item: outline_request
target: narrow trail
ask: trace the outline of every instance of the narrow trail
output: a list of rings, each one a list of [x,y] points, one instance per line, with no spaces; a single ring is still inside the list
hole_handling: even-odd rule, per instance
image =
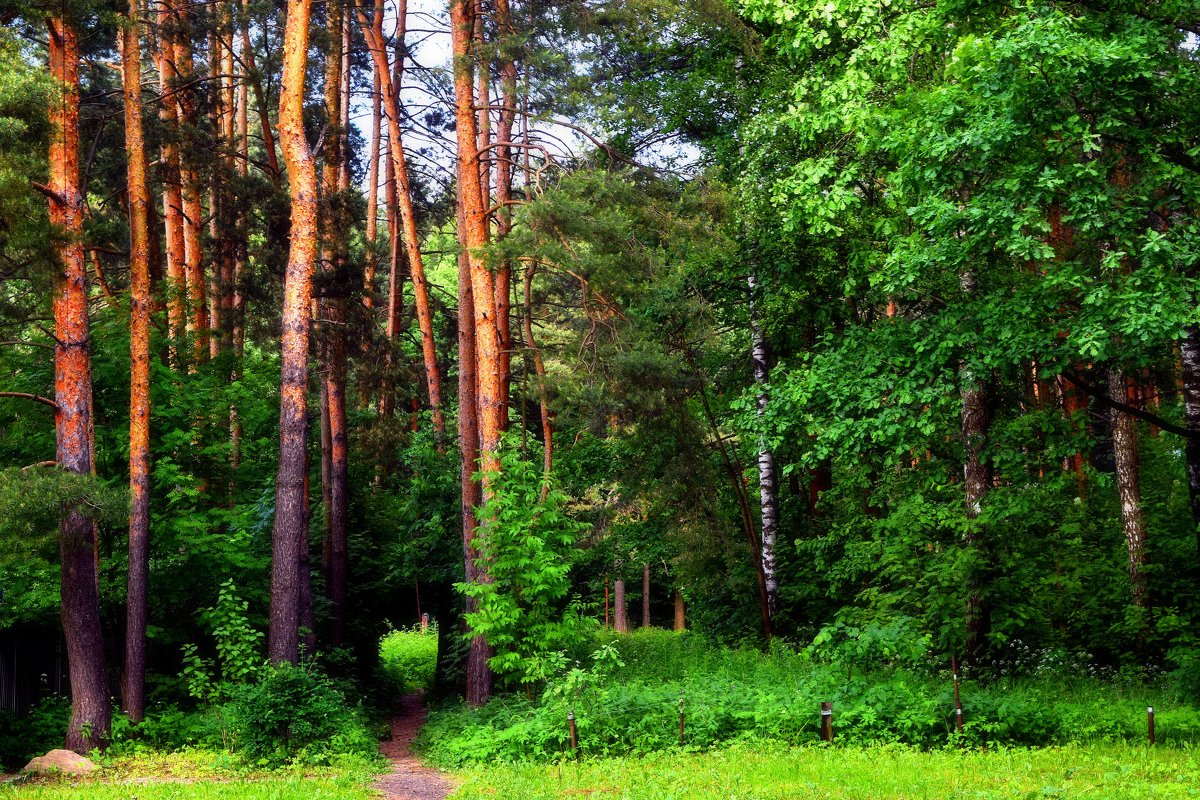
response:
[[[400,710],[391,720],[391,739],[380,744],[380,752],[391,761],[391,771],[379,777],[373,787],[384,795],[385,800],[444,800],[454,787],[442,772],[422,765],[412,752],[412,744],[425,721],[427,712],[420,694],[411,694],[402,698]]]

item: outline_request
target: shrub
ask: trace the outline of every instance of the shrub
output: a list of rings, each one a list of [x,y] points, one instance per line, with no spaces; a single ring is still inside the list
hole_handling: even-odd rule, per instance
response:
[[[70,712],[70,700],[61,696],[51,696],[42,700],[24,716],[16,717],[6,713],[0,714],[0,766],[7,768],[21,767],[34,757],[42,755],[51,749],[62,746]]]
[[[234,745],[251,762],[269,766],[277,766],[290,763],[311,764],[327,764],[341,755],[369,755],[374,752],[376,743],[359,708],[352,706],[327,678],[309,667],[284,664],[270,671],[257,683],[238,687],[228,708]]]
[[[987,684],[962,682],[966,727],[961,735],[953,727],[953,690],[949,672],[930,658],[922,662],[917,656],[921,643],[911,646],[896,641],[892,630],[841,631],[822,640],[835,650],[827,662],[814,660],[808,652],[776,646],[770,652],[714,647],[696,635],[653,630],[626,635],[600,634],[593,658],[548,683],[540,697],[500,696],[478,711],[455,705],[434,711],[420,743],[432,760],[445,764],[555,760],[568,754],[567,713],[575,712],[582,753],[598,756],[638,755],[679,748],[679,703],[684,703],[687,750],[705,750],[739,740],[778,741],[793,745],[818,742],[818,705],[823,701],[833,702],[836,741],[840,744],[900,744],[937,749],[951,744],[1040,746],[1095,741],[1146,741],[1145,706],[1156,705],[1158,741],[1167,745],[1200,741],[1200,713],[1161,686],[1122,687],[1088,679],[1067,680],[1045,676]],[[862,662],[847,670],[847,652],[877,664],[873,670]]]
[[[408,629],[392,630],[381,638],[379,646],[379,667],[382,680],[395,696],[433,688],[438,656],[438,628],[431,624],[423,633],[418,625]]]

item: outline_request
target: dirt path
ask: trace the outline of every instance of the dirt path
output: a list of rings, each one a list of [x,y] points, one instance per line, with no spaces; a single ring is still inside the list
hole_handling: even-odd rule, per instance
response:
[[[420,695],[414,694],[403,698],[399,712],[392,719],[391,727],[392,737],[381,744],[380,752],[391,761],[391,772],[381,776],[374,784],[374,788],[382,793],[386,800],[444,800],[454,787],[440,771],[422,765],[411,751],[411,745],[426,718],[426,712]]]

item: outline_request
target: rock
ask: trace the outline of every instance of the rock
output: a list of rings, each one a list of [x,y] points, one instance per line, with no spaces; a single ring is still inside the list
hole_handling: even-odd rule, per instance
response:
[[[62,749],[55,749],[43,756],[35,758],[24,767],[22,772],[37,775],[57,774],[76,775],[83,775],[98,769],[97,765],[87,758],[70,751]]]

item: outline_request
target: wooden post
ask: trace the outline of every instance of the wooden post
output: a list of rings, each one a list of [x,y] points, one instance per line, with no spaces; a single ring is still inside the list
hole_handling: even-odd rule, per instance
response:
[[[629,627],[626,612],[625,585],[623,579],[617,579],[614,583],[614,619],[616,631],[622,633],[629,633]]]
[[[820,705],[820,731],[822,740],[828,743],[833,743],[832,708],[831,702],[822,702]]]
[[[684,601],[682,595],[678,589],[674,592],[674,631],[684,631],[686,627],[685,610]]]
[[[646,562],[643,566],[643,575],[642,586],[643,590],[642,603],[642,627],[646,628],[650,627],[650,594],[651,578],[650,565]]]
[[[681,748],[685,743],[685,725],[684,702],[684,694],[681,690],[678,703],[679,713],[679,741]]]
[[[961,733],[963,729],[963,711],[960,698],[959,681],[955,657],[952,655],[951,659],[955,706],[955,715],[956,731]]]
[[[577,729],[575,716],[573,711],[568,711],[568,719],[570,746],[573,754],[578,754],[578,748],[579,750]]]
[[[1148,740],[1150,745],[1155,745],[1156,741],[1155,730],[1154,707],[1147,707],[1148,735]]]

